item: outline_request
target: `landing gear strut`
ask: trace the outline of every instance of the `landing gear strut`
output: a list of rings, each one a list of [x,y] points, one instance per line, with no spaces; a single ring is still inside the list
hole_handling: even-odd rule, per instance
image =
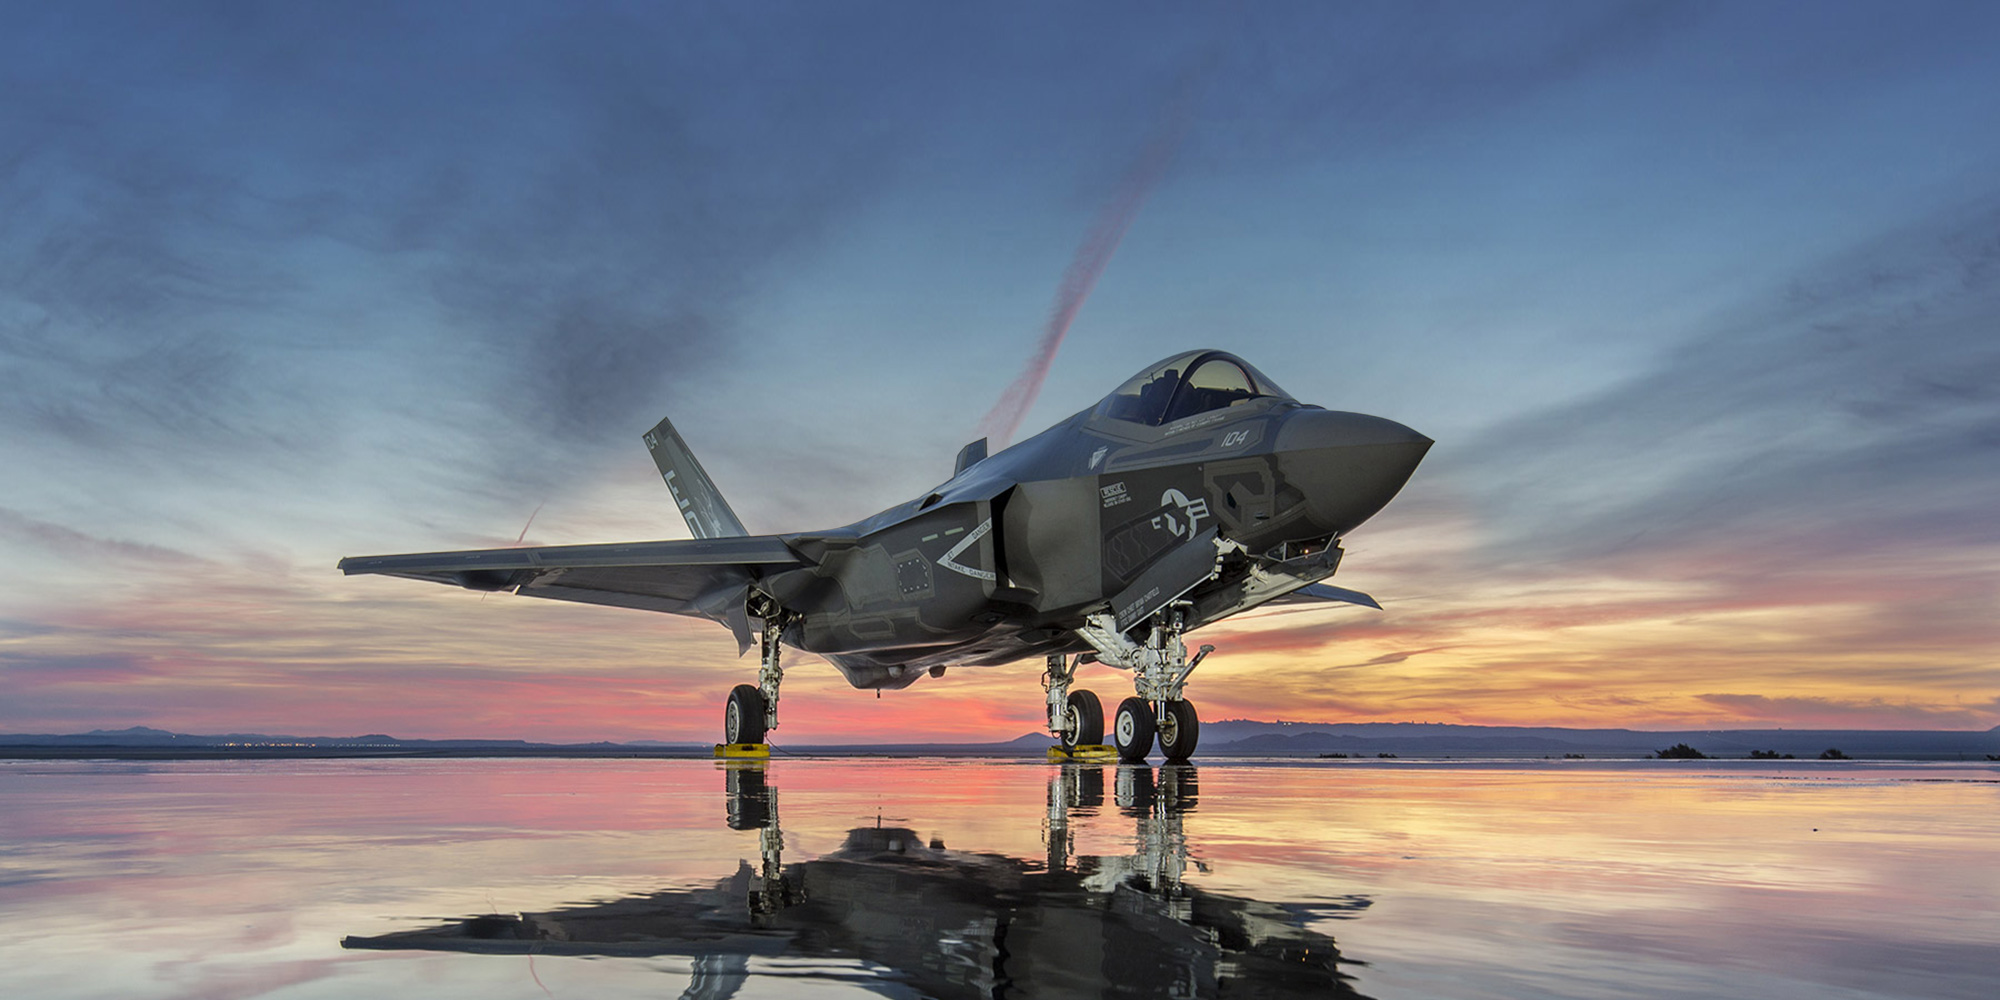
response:
[[[759,680],[757,685],[741,684],[732,689],[725,708],[724,725],[725,742],[732,745],[765,743],[769,730],[777,727],[777,708],[783,675],[780,638],[790,615],[767,598],[751,607],[751,613],[762,619]]]
[[[1078,633],[1097,650],[1101,662],[1134,671],[1135,696],[1122,701],[1113,720],[1113,738],[1121,760],[1132,762],[1144,760],[1156,741],[1169,762],[1186,762],[1194,752],[1199,736],[1199,718],[1192,704],[1182,697],[1187,677],[1215,647],[1204,644],[1191,659],[1181,638],[1186,629],[1187,602],[1176,601],[1153,616],[1143,645],[1118,628],[1111,614],[1093,615]]]

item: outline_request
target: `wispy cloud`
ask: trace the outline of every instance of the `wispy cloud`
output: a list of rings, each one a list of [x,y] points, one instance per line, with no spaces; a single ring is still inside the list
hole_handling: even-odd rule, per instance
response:
[[[109,559],[182,567],[199,565],[208,561],[192,554],[161,546],[96,536],[28,516],[12,509],[0,506],[0,536],[43,549],[58,556],[81,561],[86,565],[97,566],[100,560]]]
[[[2000,712],[2000,698],[1971,705],[1943,707],[1920,704],[1896,703],[1880,699],[1857,701],[1826,698],[1792,697],[1773,698],[1754,694],[1702,694],[1697,698],[1742,718],[1781,724],[1793,728],[1816,726],[1835,728],[1850,726],[1877,728],[1898,725],[1913,729],[1983,727]]]
[[[1765,302],[1748,304],[1664,357],[1654,370],[1597,397],[1503,426],[1468,446],[1449,471],[1479,503],[1495,536],[1488,552],[1495,561],[1641,567],[1690,549],[1734,548],[1744,555],[1719,568],[1778,572],[1803,560],[1835,566],[1898,549],[1929,557],[1959,546],[2000,544],[2000,509],[1986,502],[2000,475],[2000,345],[1990,332],[2000,306],[2000,211],[1991,200],[1960,206],[1928,224],[1891,235],[1798,278]]]
[[[15,91],[40,95],[0,113],[0,207],[11,221],[0,245],[0,378],[9,392],[0,419],[16,429],[122,453],[226,447],[236,451],[329,453],[369,420],[454,420],[461,428],[489,427],[461,457],[481,459],[471,471],[543,489],[632,437],[680,386],[741,358],[735,320],[752,279],[878,185],[899,144],[889,128],[854,127],[854,101],[876,84],[847,76],[807,90],[750,79],[724,91],[714,84],[736,73],[728,49],[777,42],[726,16],[677,25],[669,37],[643,16],[481,15],[451,52],[438,53],[427,15],[385,9],[272,11],[254,18],[136,8],[125,31],[93,30],[93,13],[46,13],[6,46],[68,49],[64,63],[10,58]],[[354,273],[391,286],[405,310],[428,303],[428,313],[386,316],[355,300]],[[401,358],[402,372],[355,366],[360,347]],[[104,73],[67,79],[70,63],[108,67]]]

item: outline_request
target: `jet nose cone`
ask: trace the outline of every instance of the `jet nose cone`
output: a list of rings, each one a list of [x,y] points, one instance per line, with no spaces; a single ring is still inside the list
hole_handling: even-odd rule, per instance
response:
[[[1433,442],[1428,437],[1398,422],[1365,414],[1322,410],[1303,410],[1290,415],[1281,427],[1275,444],[1281,471],[1288,483],[1304,492],[1314,525],[1330,534],[1348,531],[1376,513],[1393,498],[1412,475]]]
[[[1280,431],[1277,448],[1284,451],[1365,446],[1402,446],[1407,450],[1413,448],[1418,458],[1433,442],[1428,437],[1396,421],[1360,413],[1311,409],[1297,412],[1287,418]]]

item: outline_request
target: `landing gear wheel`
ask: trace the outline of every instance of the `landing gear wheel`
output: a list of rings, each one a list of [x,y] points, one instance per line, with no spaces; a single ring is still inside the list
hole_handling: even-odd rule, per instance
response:
[[[1166,702],[1166,710],[1163,721],[1158,724],[1158,742],[1167,761],[1174,763],[1185,763],[1192,755],[1198,742],[1199,730],[1199,720],[1192,703],[1182,700],[1171,700]]]
[[[1154,712],[1150,703],[1135,696],[1127,698],[1119,705],[1114,721],[1114,739],[1119,759],[1125,762],[1143,762],[1153,746],[1156,726]]]
[[[724,728],[725,742],[729,744],[755,744],[765,742],[766,703],[760,689],[754,685],[742,684],[732,688],[725,710]]]
[[[1060,738],[1063,748],[1073,750],[1079,746],[1101,745],[1103,741],[1104,723],[1101,702],[1094,693],[1086,690],[1077,690],[1068,694],[1064,719],[1064,727]]]

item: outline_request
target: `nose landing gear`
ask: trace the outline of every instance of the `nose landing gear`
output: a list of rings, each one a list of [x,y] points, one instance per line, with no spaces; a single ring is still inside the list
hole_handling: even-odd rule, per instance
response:
[[[1113,739],[1120,759],[1129,763],[1144,760],[1156,742],[1169,762],[1185,762],[1192,756],[1199,738],[1199,717],[1193,705],[1182,697],[1187,677],[1215,647],[1204,644],[1191,659],[1181,638],[1185,631],[1187,602],[1174,602],[1155,615],[1143,645],[1117,628],[1110,614],[1094,615],[1078,633],[1097,650],[1101,662],[1134,671],[1135,696],[1122,701],[1112,721]]]
[[[1133,763],[1145,760],[1156,741],[1166,760],[1171,763],[1184,763],[1191,757],[1198,743],[1199,719],[1192,702],[1178,699],[1165,701],[1163,710],[1156,710],[1151,702],[1136,696],[1122,701],[1114,719],[1114,741],[1121,761]]]
[[[1156,739],[1157,721],[1151,705],[1143,699],[1135,696],[1124,699],[1117,710],[1114,722],[1114,738],[1119,758],[1123,762],[1132,763],[1144,761],[1151,750]]]
[[[1193,704],[1184,700],[1169,700],[1164,703],[1164,709],[1157,718],[1157,740],[1163,755],[1169,763],[1185,763],[1190,759],[1198,743],[1199,719]]]

